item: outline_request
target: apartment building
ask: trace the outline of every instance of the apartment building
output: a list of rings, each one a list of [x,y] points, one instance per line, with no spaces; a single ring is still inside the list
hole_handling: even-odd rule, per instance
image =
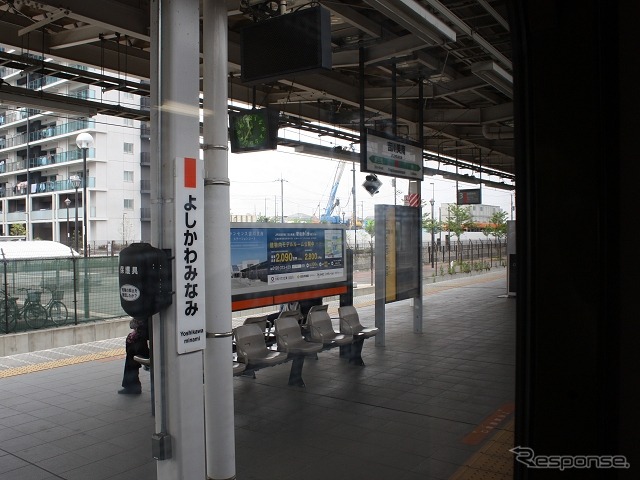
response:
[[[87,220],[87,244],[91,252],[105,248],[109,244],[148,240],[150,228],[150,130],[148,124],[137,120],[101,115],[86,118],[50,111],[0,103],[0,235],[9,235],[17,231],[15,226],[22,225],[26,231],[26,238],[58,241],[82,249],[85,212]],[[87,84],[0,66],[0,78],[9,85],[66,96],[137,108],[148,99],[130,93],[113,90],[109,91]],[[78,147],[76,140],[80,133],[90,133],[94,143],[85,150]],[[84,169],[86,151],[86,173]]]
[[[474,204],[470,205],[462,205],[468,208],[473,222],[481,225],[489,223],[493,215],[502,211],[502,209],[498,206],[482,204]],[[436,212],[441,221],[446,223],[450,207],[454,207],[458,205],[454,203],[442,203],[438,212]]]

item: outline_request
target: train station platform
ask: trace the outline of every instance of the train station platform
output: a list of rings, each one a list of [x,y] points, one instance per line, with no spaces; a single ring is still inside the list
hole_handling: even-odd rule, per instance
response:
[[[288,363],[257,371],[256,378],[238,377],[234,378],[237,479],[242,480],[340,480],[511,479],[515,380],[515,299],[506,296],[506,270],[498,269],[478,276],[463,276],[432,284],[425,278],[423,334],[413,334],[412,308],[408,300],[387,305],[386,347],[376,347],[373,339],[365,341],[363,352],[364,367],[349,365],[335,348],[306,361],[303,372],[306,388],[288,386]],[[140,370],[144,393],[139,396],[118,395],[124,362],[124,337],[109,340],[0,358],[0,480],[104,480],[156,480],[156,463],[151,454],[151,436],[154,432],[148,372]],[[373,295],[354,299],[363,324],[373,326]],[[337,305],[329,305],[332,316],[336,316]]]

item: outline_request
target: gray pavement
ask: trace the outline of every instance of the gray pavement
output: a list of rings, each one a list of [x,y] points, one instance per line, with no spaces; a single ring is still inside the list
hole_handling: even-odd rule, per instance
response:
[[[288,387],[289,363],[258,371],[256,378],[234,378],[237,478],[243,480],[386,479],[411,480],[466,478],[470,463],[496,432],[506,432],[514,400],[515,328],[515,299],[505,297],[505,270],[477,276],[457,276],[446,282],[425,283],[423,334],[413,334],[412,309],[408,300],[387,305],[387,346],[377,348],[370,339],[362,350],[366,367],[351,366],[333,350],[321,352],[316,360],[306,360],[303,372],[306,388]],[[151,455],[151,436],[154,432],[149,389],[149,374],[142,371],[143,395],[136,397],[116,395],[122,376],[124,338],[0,358],[0,480],[57,479],[118,479],[155,480],[156,462]],[[373,295],[354,299],[364,324],[373,324]],[[502,472],[489,477],[482,474],[472,478],[511,478]]]

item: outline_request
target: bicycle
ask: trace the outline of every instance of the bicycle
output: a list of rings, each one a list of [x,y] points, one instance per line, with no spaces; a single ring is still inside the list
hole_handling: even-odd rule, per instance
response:
[[[0,300],[0,318],[4,317],[8,322],[8,327],[9,331],[15,330],[18,319],[23,318],[25,322],[30,328],[37,329],[41,328],[46,324],[48,316],[47,311],[40,303],[41,291],[33,289],[23,288],[19,291],[26,291],[26,298],[22,306],[18,306],[18,297],[6,296],[5,292],[2,292],[2,297]]]
[[[47,311],[40,302],[42,293],[40,290],[24,288],[19,290],[25,290],[27,294],[23,306],[18,308],[18,315],[24,318],[26,324],[33,329],[37,329],[41,328],[46,324],[48,317]]]
[[[51,296],[48,302],[43,307],[45,308],[48,317],[55,325],[60,326],[66,324],[68,320],[68,310],[66,305],[62,301],[64,294],[64,290],[56,290],[46,287],[50,291]]]
[[[15,331],[18,317],[17,312],[18,308],[16,303],[17,297],[8,297],[3,289],[0,298],[0,321],[2,324],[6,333]]]

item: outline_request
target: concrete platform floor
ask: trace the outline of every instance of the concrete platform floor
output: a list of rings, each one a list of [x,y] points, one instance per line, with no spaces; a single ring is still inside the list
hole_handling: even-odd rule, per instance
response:
[[[344,479],[388,480],[473,479],[511,479],[515,371],[515,299],[505,297],[505,269],[476,276],[457,276],[452,280],[424,285],[424,333],[414,335],[410,301],[388,304],[386,347],[377,347],[368,339],[362,352],[366,367],[351,366],[333,350],[320,353],[317,360],[306,360],[303,372],[306,388],[288,387],[289,363],[260,371],[255,378],[234,378],[237,479],[243,480]],[[123,368],[124,338],[0,358],[0,480],[89,479],[156,480],[156,462],[151,455],[151,436],[154,432],[149,389],[149,374],[141,370],[143,394],[135,397],[117,395]],[[373,325],[373,298],[360,297],[356,305],[364,324]]]

